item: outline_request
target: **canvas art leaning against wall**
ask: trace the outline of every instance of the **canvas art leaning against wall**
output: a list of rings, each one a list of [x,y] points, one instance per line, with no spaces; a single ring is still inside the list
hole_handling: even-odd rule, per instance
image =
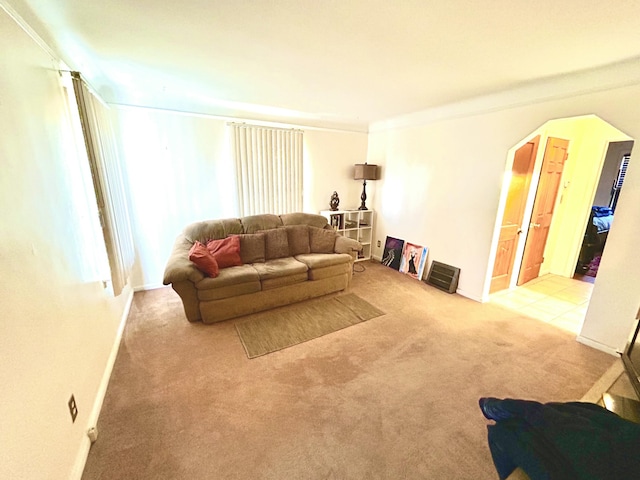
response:
[[[419,280],[421,280],[425,269],[427,253],[428,251],[427,247],[424,247],[407,242],[406,242],[403,249],[401,259],[399,271]]]
[[[381,263],[386,266],[390,267],[396,270],[400,269],[401,258],[404,244],[404,240],[399,239],[392,237],[386,236],[385,246]]]

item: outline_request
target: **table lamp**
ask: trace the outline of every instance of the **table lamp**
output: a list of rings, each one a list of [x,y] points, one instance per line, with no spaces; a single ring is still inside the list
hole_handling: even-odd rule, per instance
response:
[[[378,170],[377,165],[369,164],[365,163],[363,164],[355,164],[354,179],[357,180],[363,180],[363,188],[361,196],[361,204],[358,210],[367,210],[366,204],[366,184],[367,180],[378,180]]]

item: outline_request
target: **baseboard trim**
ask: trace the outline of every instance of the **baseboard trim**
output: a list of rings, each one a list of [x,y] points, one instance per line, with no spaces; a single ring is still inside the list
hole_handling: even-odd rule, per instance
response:
[[[480,303],[484,303],[482,297],[479,297],[475,295],[471,294],[467,292],[462,289],[458,288],[456,291],[456,293],[464,297],[469,299]]]
[[[96,396],[85,430],[86,433],[90,428],[97,426],[98,419],[106,394],[107,389],[118,352],[127,318],[132,304],[134,292],[130,289],[112,347],[110,354],[108,358]],[[87,435],[83,435],[79,451],[70,476],[69,480],[81,480],[88,456],[91,445],[91,443]]]
[[[603,344],[580,335],[578,335],[576,339],[578,342],[596,349],[617,357],[619,356],[620,352],[613,348]]]
[[[150,290],[166,287],[166,286],[167,285],[154,283],[155,284],[147,284],[139,286],[133,287],[133,292],[136,292]]]

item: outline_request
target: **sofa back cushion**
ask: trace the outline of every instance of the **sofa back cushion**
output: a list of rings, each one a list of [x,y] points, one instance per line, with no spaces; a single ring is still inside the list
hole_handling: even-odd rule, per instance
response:
[[[240,245],[240,253],[243,263],[247,264],[256,263],[261,263],[265,262],[265,233],[257,233],[255,234],[247,234],[239,235]]]
[[[280,214],[280,218],[284,226],[293,225],[306,225],[315,227],[320,228],[325,228],[325,226],[328,226],[328,222],[327,218],[319,214],[299,213]]]
[[[243,233],[243,226],[239,219],[224,219],[220,220],[213,220],[197,222],[188,225],[184,230],[184,234],[187,240],[192,243],[198,241],[206,245],[209,240],[222,239],[230,235]]]
[[[309,227],[309,240],[311,253],[334,253],[335,242],[337,233],[332,229],[317,228],[315,227]]]
[[[205,245],[198,241],[196,241],[191,248],[189,252],[189,260],[195,264],[198,269],[210,277],[215,278],[219,275],[219,266],[214,256],[209,251]]]
[[[289,225],[282,228],[287,231],[287,235],[289,248],[289,255],[292,256],[311,253],[309,239],[309,227],[306,225]]]
[[[289,256],[289,248],[287,231],[282,228],[277,228],[264,231],[265,245],[265,259],[268,260],[287,257]]]
[[[243,226],[243,233],[247,234],[252,234],[262,230],[267,230],[274,229],[283,225],[279,216],[270,214],[262,214],[260,215],[246,216],[239,219]]]
[[[216,260],[220,268],[226,268],[234,266],[239,266],[243,264],[240,252],[240,240],[238,234],[224,239],[211,240],[206,244],[207,249],[213,256]]]

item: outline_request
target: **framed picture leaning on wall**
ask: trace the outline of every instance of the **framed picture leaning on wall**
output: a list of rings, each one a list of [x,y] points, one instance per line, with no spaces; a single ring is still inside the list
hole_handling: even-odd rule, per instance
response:
[[[385,246],[381,263],[387,266],[396,270],[399,270],[400,266],[402,253],[404,244],[404,240],[399,239],[392,237],[386,236]]]
[[[428,248],[407,242],[404,245],[402,253],[399,271],[408,275],[416,279],[421,280],[424,272],[428,250]]]

